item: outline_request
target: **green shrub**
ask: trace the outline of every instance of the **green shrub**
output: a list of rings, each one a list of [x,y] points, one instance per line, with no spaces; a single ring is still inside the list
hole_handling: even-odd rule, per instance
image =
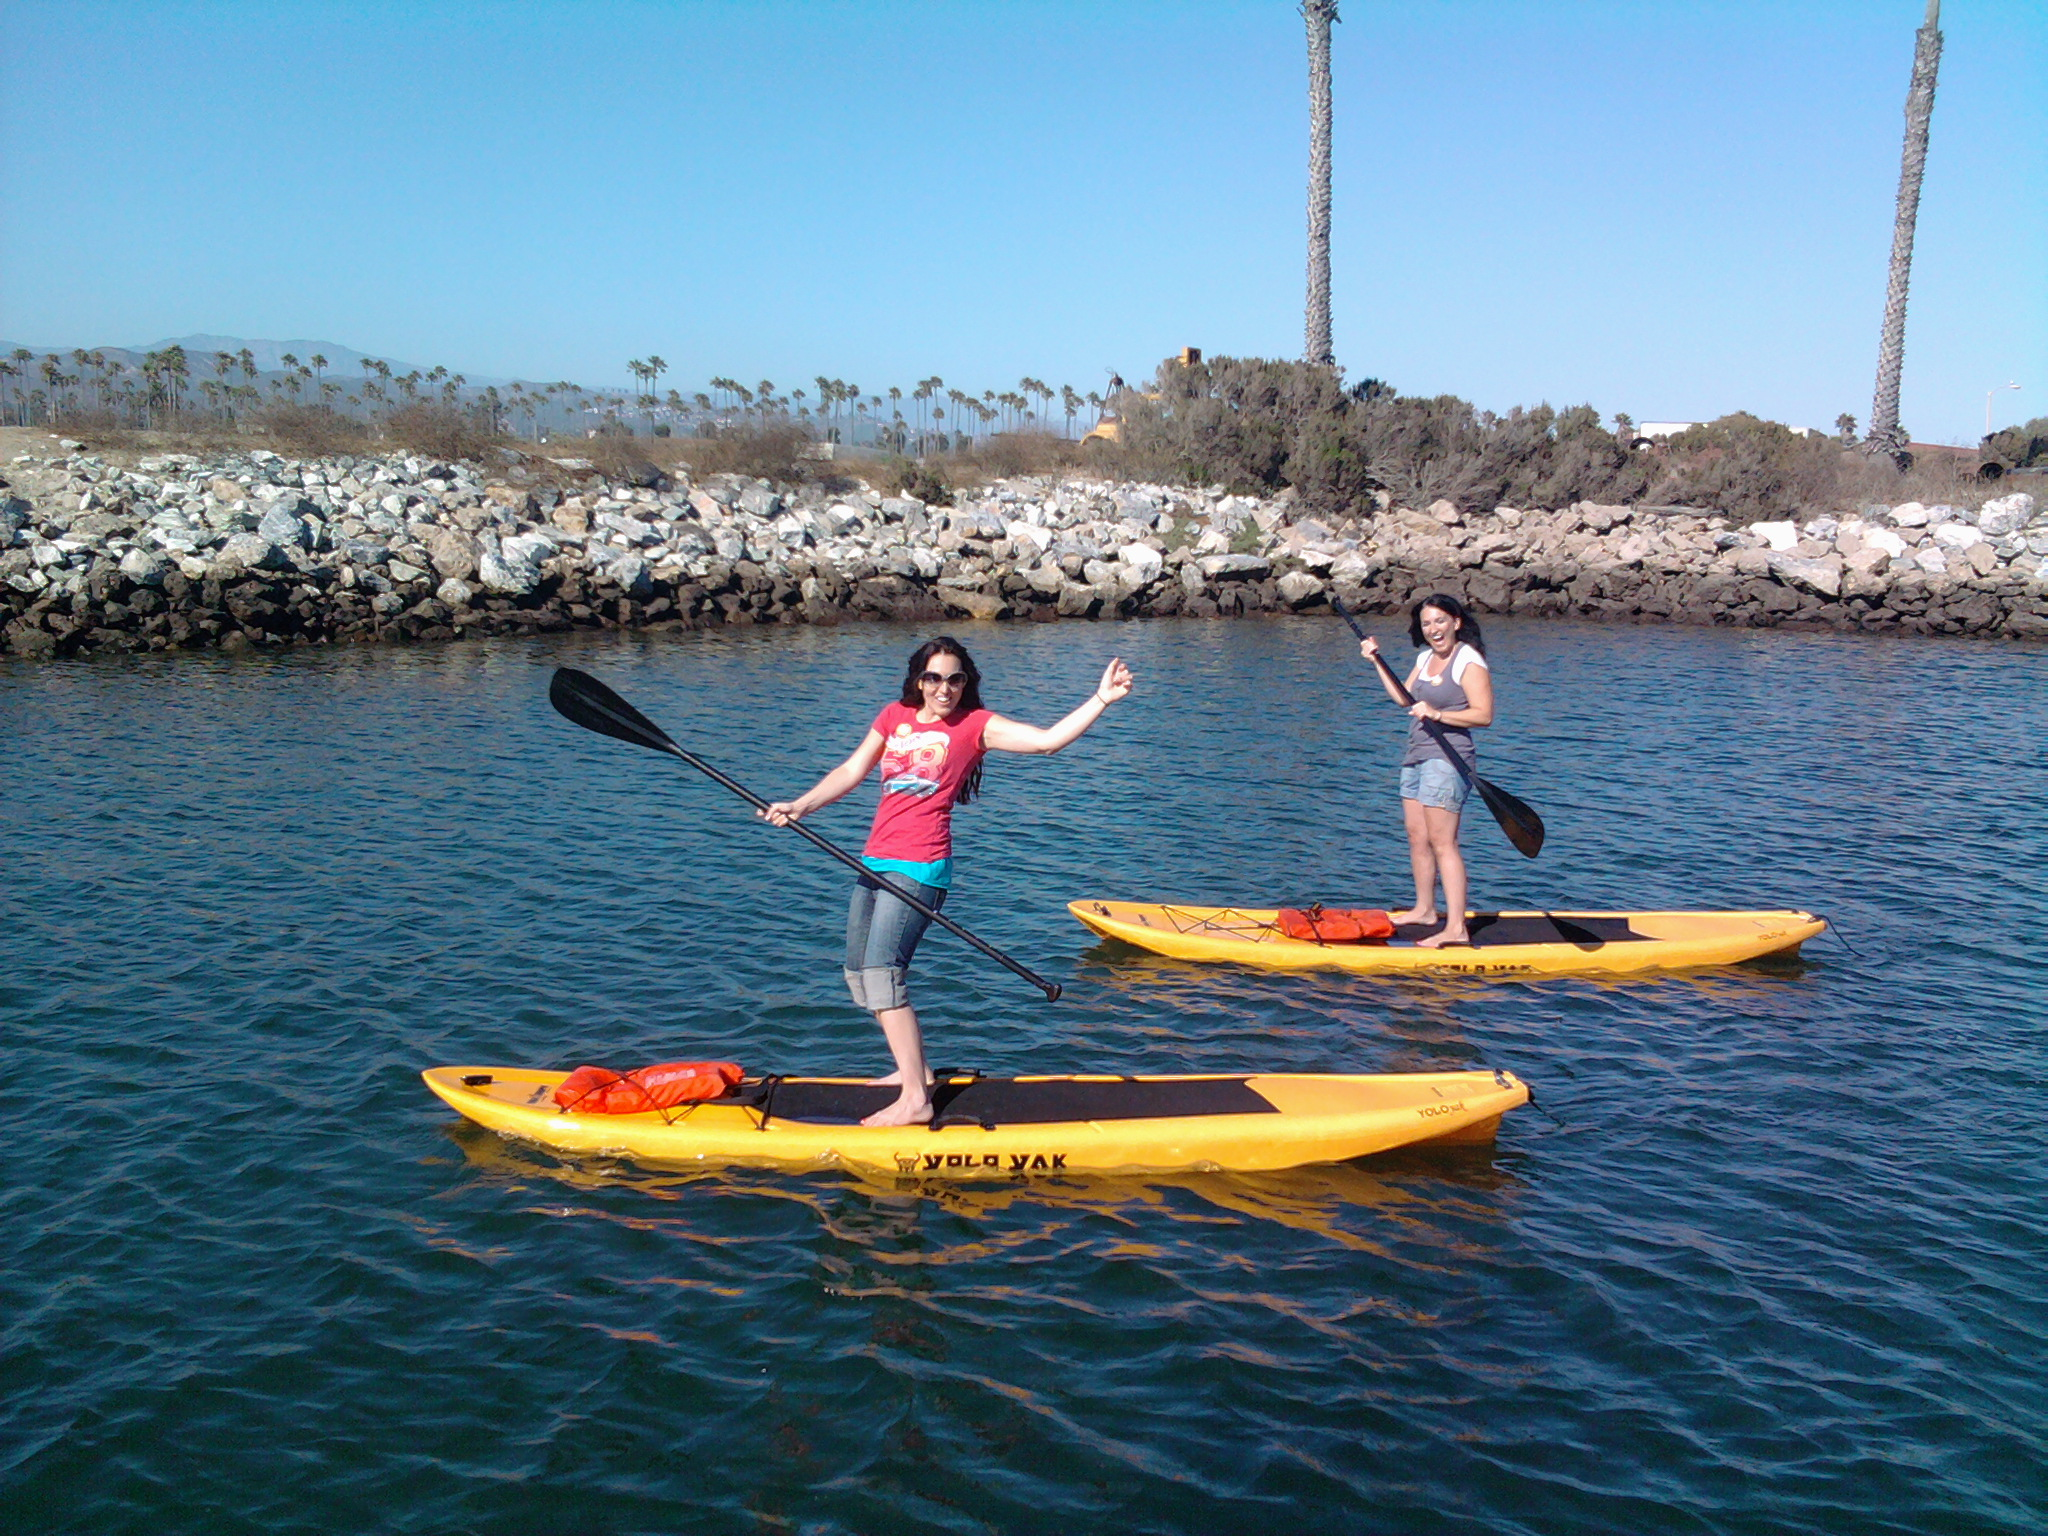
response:
[[[2048,466],[2048,417],[2039,417],[2020,425],[2004,429],[1984,439],[1984,446],[2012,468],[2027,468]]]
[[[364,445],[369,437],[364,425],[324,404],[296,404],[279,402],[264,407],[253,417],[253,430],[276,449],[291,457],[322,458],[355,451]]]
[[[462,460],[480,461],[502,441],[486,420],[472,411],[447,405],[419,402],[395,410],[384,425],[387,437],[412,453],[447,462]]]
[[[1652,489],[1651,501],[1717,508],[1738,521],[1752,521],[1821,506],[1834,499],[1844,450],[1830,438],[1798,436],[1785,426],[1739,412],[1690,428],[1669,440],[1661,461],[1662,477]]]
[[[1357,508],[1372,491],[1383,490],[1400,503],[1421,507],[1442,496],[1462,505],[1559,505],[1582,499],[1634,499],[1653,475],[1586,405],[1556,413],[1547,405],[1495,417],[1454,396],[1406,397],[1376,379],[1345,392],[1334,370],[1287,361],[1219,358],[1193,365],[1163,364],[1153,390],[1120,398],[1122,470],[1147,478],[1190,481],[1257,493],[1292,484],[1310,507],[1341,512]]]
[[[716,437],[693,440],[686,449],[689,462],[699,475],[723,473],[741,475],[787,485],[798,483],[810,477],[811,461],[804,456],[815,440],[807,430],[791,424],[772,423],[724,430]]]
[[[869,478],[871,483],[885,494],[911,496],[928,505],[951,505],[953,500],[953,489],[937,466],[926,461],[904,457],[892,457],[883,461]]]

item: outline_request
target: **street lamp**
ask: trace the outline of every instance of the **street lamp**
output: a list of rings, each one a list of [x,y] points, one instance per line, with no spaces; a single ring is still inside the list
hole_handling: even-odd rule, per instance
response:
[[[1988,390],[1986,395],[1985,436],[1990,436],[1992,429],[1991,423],[1992,417],[1992,398],[1997,393],[1999,388],[2017,390],[2022,387],[2016,382],[2009,382],[2004,386],[1998,386]]]

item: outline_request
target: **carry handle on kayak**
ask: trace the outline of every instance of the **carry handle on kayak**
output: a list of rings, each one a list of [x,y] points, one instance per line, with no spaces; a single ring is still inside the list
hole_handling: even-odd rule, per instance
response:
[[[1523,801],[1478,776],[1467,762],[1453,749],[1440,723],[1424,718],[1418,722],[1488,808],[1513,846],[1528,858],[1537,857],[1546,836],[1542,818]],[[1382,656],[1369,657],[1405,708],[1412,708],[1417,701]],[[1344,620],[1361,643],[1369,636],[1334,592],[1329,599],[1334,612]]]
[[[549,694],[552,706],[568,720],[596,733],[680,758],[763,813],[770,804],[678,744],[614,691],[586,673],[564,667],[554,672]],[[1042,977],[895,885],[887,886],[892,895],[1043,991],[1050,1002],[1060,998],[1061,986]],[[799,821],[790,821],[787,827],[865,878],[873,878],[876,872]]]

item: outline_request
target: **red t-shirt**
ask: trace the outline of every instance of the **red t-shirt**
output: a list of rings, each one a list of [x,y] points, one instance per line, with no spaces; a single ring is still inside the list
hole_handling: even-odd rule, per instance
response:
[[[951,858],[950,812],[963,782],[984,756],[983,730],[992,713],[985,709],[962,712],[934,723],[919,722],[916,708],[893,702],[882,709],[872,725],[885,741],[879,764],[882,792],[864,854],[872,857],[931,863]]]

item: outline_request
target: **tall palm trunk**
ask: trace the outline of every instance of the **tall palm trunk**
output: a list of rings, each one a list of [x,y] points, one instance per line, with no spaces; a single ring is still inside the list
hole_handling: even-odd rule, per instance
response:
[[[1332,365],[1330,262],[1331,167],[1331,25],[1338,20],[1338,0],[1302,0],[1301,11],[1306,21],[1309,60],[1311,137],[1308,200],[1308,254],[1304,360],[1311,364]]]
[[[1869,451],[1888,453],[1903,466],[1908,462],[1905,435],[1899,428],[1899,402],[1905,322],[1910,268],[1942,39],[1939,24],[1940,0],[1928,0],[1925,22],[1917,34],[1913,68],[1905,110],[1906,125],[1878,371],[1867,446]]]

